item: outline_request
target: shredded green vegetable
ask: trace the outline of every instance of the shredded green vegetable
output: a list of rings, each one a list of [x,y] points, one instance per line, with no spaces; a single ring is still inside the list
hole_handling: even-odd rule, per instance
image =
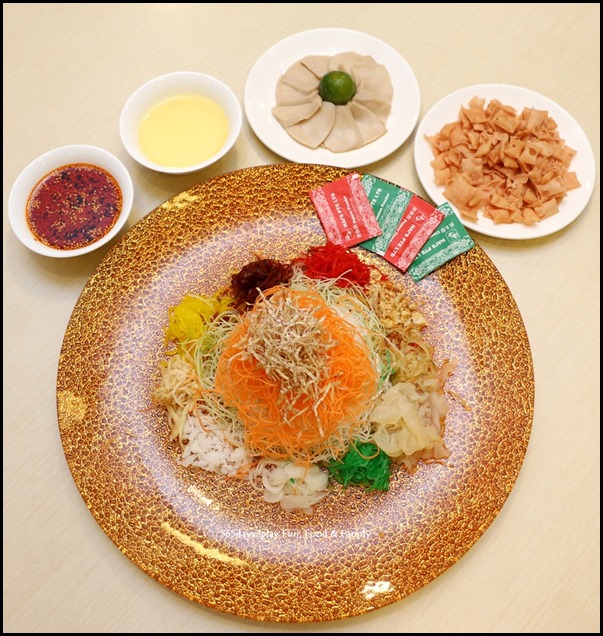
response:
[[[374,444],[369,442],[363,443],[356,443],[351,445],[350,449],[341,459],[328,461],[327,468],[332,477],[338,482],[347,487],[350,484],[361,484],[367,487],[367,490],[388,490],[389,485],[391,458]]]

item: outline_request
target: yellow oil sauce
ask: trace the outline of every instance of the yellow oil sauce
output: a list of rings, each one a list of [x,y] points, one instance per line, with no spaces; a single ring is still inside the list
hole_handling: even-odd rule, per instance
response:
[[[211,99],[203,96],[192,94],[182,94],[163,100],[151,108],[142,120],[139,131],[139,140],[142,149],[149,159],[161,165],[171,167],[189,167],[205,161],[218,152],[225,142],[228,134],[228,118],[221,106]]]

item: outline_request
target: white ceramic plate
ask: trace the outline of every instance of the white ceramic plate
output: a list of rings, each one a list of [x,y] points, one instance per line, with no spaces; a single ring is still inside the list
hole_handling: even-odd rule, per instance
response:
[[[276,43],[260,57],[249,73],[245,88],[244,105],[247,118],[254,132],[263,143],[275,153],[293,162],[333,165],[345,168],[353,168],[370,164],[387,156],[403,144],[413,131],[418,120],[420,109],[420,94],[417,80],[409,64],[395,49],[375,37],[356,31],[334,28],[323,28],[299,33]],[[324,148],[310,149],[293,140],[270,112],[276,103],[275,90],[278,78],[295,62],[309,54],[332,55],[348,51],[371,56],[386,67],[390,75],[394,89],[392,108],[387,124],[387,132],[382,137],[359,149],[347,152],[335,153]]]
[[[477,96],[488,101],[496,99],[521,111],[526,106],[548,111],[550,116],[557,122],[559,133],[569,146],[577,151],[569,169],[576,172],[582,186],[569,192],[559,205],[559,213],[545,219],[531,226],[518,223],[496,225],[491,219],[483,218],[480,214],[477,223],[461,218],[466,227],[486,235],[500,238],[517,240],[541,237],[557,232],[575,220],[587,205],[594,188],[596,169],[594,155],[588,139],[580,126],[570,114],[554,101],[536,92],[518,86],[495,84],[482,84],[461,89],[450,94],[434,105],[423,118],[417,130],[414,151],[415,166],[420,180],[425,190],[438,205],[448,200],[443,196],[444,187],[436,186],[433,169],[430,164],[434,157],[432,149],[423,136],[437,134],[445,123],[457,121],[461,105],[467,106],[472,97]]]

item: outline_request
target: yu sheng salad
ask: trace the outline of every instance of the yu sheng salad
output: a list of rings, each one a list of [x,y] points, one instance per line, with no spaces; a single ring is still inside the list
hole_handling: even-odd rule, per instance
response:
[[[443,460],[450,456],[443,439],[447,406],[443,387],[453,365],[447,361],[439,369],[432,359],[433,349],[421,336],[427,320],[401,287],[392,283],[380,270],[361,261],[355,253],[328,242],[287,263],[257,257],[232,276],[230,286],[211,297],[190,293],[169,310],[165,356],[160,363],[161,380],[154,394],[155,401],[166,408],[172,439],[180,442],[181,464],[252,482],[268,502],[279,503],[284,509],[311,512],[313,506],[327,495],[333,482],[362,486],[369,490],[387,490],[395,464],[413,472],[419,462]]]

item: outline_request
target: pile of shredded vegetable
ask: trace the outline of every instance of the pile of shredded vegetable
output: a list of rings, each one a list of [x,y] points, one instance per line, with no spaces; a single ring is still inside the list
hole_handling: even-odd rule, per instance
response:
[[[166,332],[166,355],[160,364],[160,381],[154,393],[155,402],[166,408],[172,439],[179,439],[183,465],[246,480],[262,492],[265,500],[287,509],[308,512],[339,483],[344,487],[363,487],[369,490],[387,490],[397,465],[413,472],[419,462],[440,461],[449,457],[443,438],[447,407],[443,384],[454,365],[447,361],[440,369],[434,364],[432,347],[421,336],[427,320],[401,287],[391,284],[379,270],[362,262],[355,252],[327,243],[285,264],[271,259],[255,259],[233,275],[231,286],[212,297],[190,293],[170,309]]]

